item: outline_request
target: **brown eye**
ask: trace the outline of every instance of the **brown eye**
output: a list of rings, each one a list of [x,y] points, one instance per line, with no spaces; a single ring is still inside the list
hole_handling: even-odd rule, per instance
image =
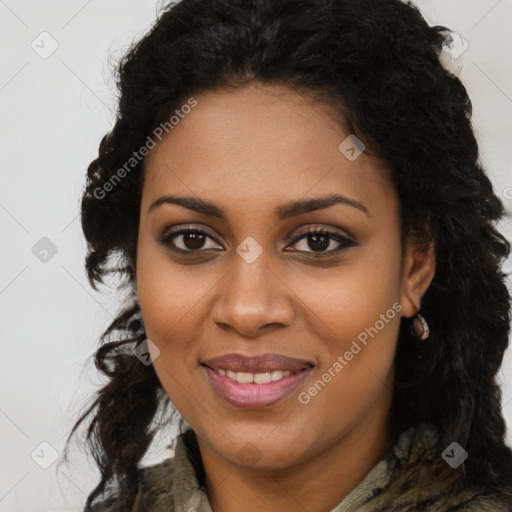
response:
[[[355,245],[353,241],[335,232],[320,228],[310,228],[306,233],[298,237],[292,246],[297,246],[299,242],[304,241],[302,252],[320,253],[325,253],[326,256],[339,252],[351,246]],[[335,249],[327,250],[332,245],[333,241],[338,245]]]
[[[196,229],[182,229],[182,230],[166,233],[159,239],[160,243],[182,252],[193,252],[201,250],[216,249],[215,247],[204,247],[208,239],[214,241],[213,238],[204,231]]]

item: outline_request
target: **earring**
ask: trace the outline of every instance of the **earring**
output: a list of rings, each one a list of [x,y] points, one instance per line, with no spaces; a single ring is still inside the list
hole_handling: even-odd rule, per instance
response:
[[[421,340],[427,339],[430,335],[429,327],[425,319],[418,312],[411,320],[410,329],[413,336]]]

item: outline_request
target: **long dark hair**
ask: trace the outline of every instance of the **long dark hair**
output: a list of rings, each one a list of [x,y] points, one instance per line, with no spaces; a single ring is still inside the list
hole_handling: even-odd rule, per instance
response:
[[[86,271],[94,289],[112,272],[123,277],[122,285],[133,289],[136,265],[136,243],[145,159],[127,165],[136,150],[156,138],[156,129],[193,96],[204,90],[241,87],[252,81],[284,85],[296,91],[306,91],[329,103],[366,147],[366,152],[385,161],[400,201],[403,240],[413,238],[426,246],[431,239],[435,242],[436,275],[422,302],[422,313],[430,325],[431,338],[421,343],[410,334],[408,319],[402,318],[396,356],[396,381],[391,414],[394,435],[423,421],[437,425],[443,448],[456,441],[471,455],[460,469],[453,471],[452,490],[478,483],[507,494],[512,488],[512,453],[505,443],[506,426],[501,413],[501,391],[496,379],[508,341],[510,325],[510,297],[501,268],[511,246],[494,225],[506,214],[479,160],[478,148],[471,124],[472,104],[461,81],[439,62],[444,42],[451,32],[444,26],[429,27],[414,5],[395,0],[184,0],[164,7],[149,33],[130,48],[119,64],[117,82],[120,94],[115,127],[101,139],[98,157],[89,164],[81,208],[82,227],[88,244]],[[139,464],[159,428],[153,424],[159,408],[170,403],[151,365],[142,365],[132,351],[145,338],[133,304],[126,304],[104,334],[95,356],[96,367],[109,379],[74,426],[67,443],[83,420],[92,416],[85,439],[101,473],[101,481],[87,498],[86,509],[109,490],[117,490],[128,508],[137,490]]]

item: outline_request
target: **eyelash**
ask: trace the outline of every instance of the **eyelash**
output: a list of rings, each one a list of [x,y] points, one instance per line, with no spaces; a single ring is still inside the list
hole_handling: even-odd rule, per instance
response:
[[[324,258],[332,256],[356,244],[352,240],[337,233],[323,228],[313,227],[300,234],[293,240],[291,245],[294,245],[310,235],[323,235],[333,239],[340,244],[338,248],[326,252],[302,251],[297,251],[309,254],[314,258]],[[192,254],[200,252],[205,252],[209,250],[219,250],[217,249],[205,249],[185,250],[175,247],[171,242],[175,237],[189,233],[200,234],[205,235],[216,243],[220,245],[214,238],[205,231],[195,228],[184,228],[179,230],[164,233],[159,239],[159,243],[167,247],[171,250],[183,254]]]

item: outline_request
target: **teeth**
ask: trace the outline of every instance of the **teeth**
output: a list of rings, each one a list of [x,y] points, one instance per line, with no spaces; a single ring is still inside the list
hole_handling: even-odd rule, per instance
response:
[[[236,374],[236,379],[239,383],[243,383],[247,384],[249,383],[253,383],[253,380],[254,374],[250,373],[238,372]]]
[[[294,372],[288,371],[282,371],[278,370],[270,372],[260,373],[238,372],[234,372],[229,370],[219,369],[215,370],[221,375],[226,376],[230,379],[237,382],[246,384],[251,383],[261,384],[268,383],[272,381],[276,381],[288,376]]]
[[[253,382],[257,384],[262,384],[267,383],[271,381],[271,372],[267,372],[265,373],[255,373],[253,378]]]

